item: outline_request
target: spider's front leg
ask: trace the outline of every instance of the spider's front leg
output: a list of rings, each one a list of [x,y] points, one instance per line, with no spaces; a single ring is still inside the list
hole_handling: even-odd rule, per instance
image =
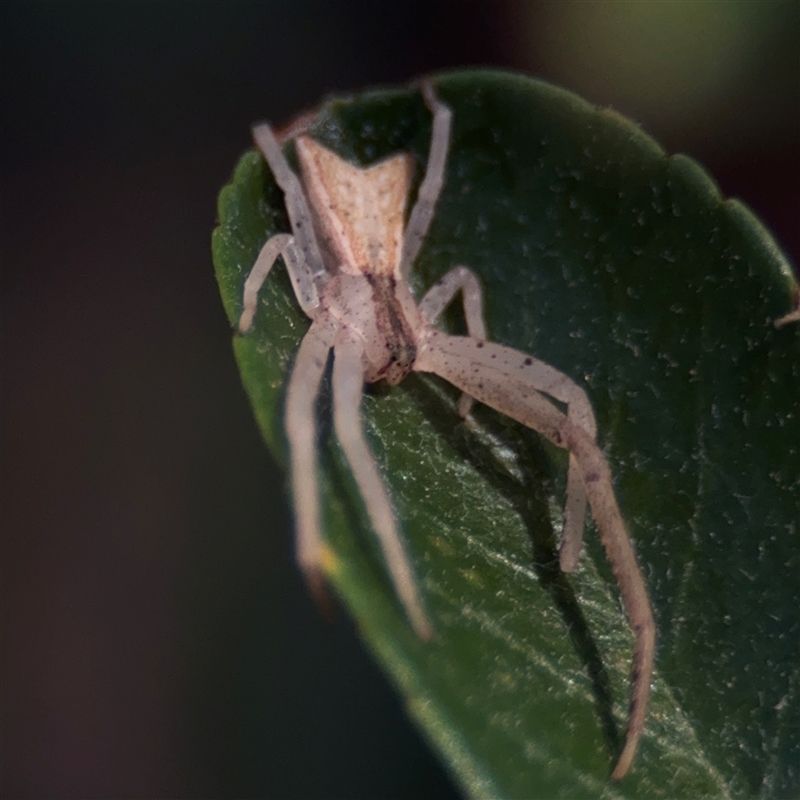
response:
[[[238,328],[243,335],[250,329],[257,309],[258,294],[278,256],[282,254],[297,299],[302,309],[314,322],[301,343],[287,388],[285,422],[290,453],[292,486],[295,500],[296,524],[296,558],[317,601],[324,600],[323,560],[324,548],[320,527],[318,471],[316,445],[315,403],[329,353],[332,347],[338,326],[327,314],[320,314],[320,295],[328,280],[313,231],[311,214],[299,180],[290,168],[269,126],[264,124],[254,127],[254,137],[284,194],[293,233],[276,234],[265,243],[245,283],[242,312]]]
[[[323,561],[324,547],[320,524],[318,464],[317,456],[315,406],[321,381],[336,334],[336,324],[324,313],[312,325],[305,336],[298,351],[287,389],[285,412],[285,424],[290,451],[291,475],[296,521],[296,557],[314,597],[323,606],[325,597]]]
[[[425,641],[432,637],[432,628],[424,610],[414,574],[397,527],[394,511],[377,465],[364,437],[362,421],[359,410],[364,384],[363,358],[364,354],[363,340],[343,328],[336,338],[334,349],[334,361],[332,381],[335,430],[355,479],[373,527],[378,537],[395,587],[416,633]]]
[[[794,309],[788,313],[774,320],[773,324],[775,328],[779,328],[794,322],[800,322],[800,287],[795,290],[794,303]]]
[[[484,346],[486,337],[482,306],[482,292],[477,277],[466,267],[461,266],[453,269],[431,288],[419,304],[419,308],[428,323],[434,324],[442,312],[461,290],[468,331],[473,344],[463,346],[483,368],[503,373],[511,381],[521,381],[567,405],[569,419],[584,429],[591,438],[596,438],[596,423],[589,399],[584,390],[563,373],[537,359],[497,345]],[[561,569],[567,573],[576,570],[582,546],[587,498],[578,463],[574,455],[570,453],[560,559]],[[459,400],[459,415],[466,417],[474,400],[466,391]]]
[[[574,393],[574,384],[560,372],[527,356],[497,344],[450,336],[430,328],[421,344],[415,369],[437,374],[481,402],[539,432],[557,445],[567,449],[585,493],[583,498],[584,510],[587,495],[599,534],[618,584],[624,607],[635,636],[629,721],[625,744],[612,774],[613,779],[622,778],[631,765],[643,729],[653,668],[655,647],[655,624],[645,584],[614,494],[612,475],[607,462],[596,442],[594,417],[587,399],[574,418],[563,414],[542,395],[542,391],[563,402],[566,396],[581,406],[581,393]]]

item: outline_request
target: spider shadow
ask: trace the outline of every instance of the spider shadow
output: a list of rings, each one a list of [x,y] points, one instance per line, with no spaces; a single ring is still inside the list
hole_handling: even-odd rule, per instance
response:
[[[533,566],[542,587],[547,591],[565,623],[573,645],[589,676],[601,727],[612,754],[616,757],[621,749],[621,737],[613,712],[613,699],[609,677],[574,590],[559,565],[557,541],[548,510],[547,497],[552,480],[545,467],[546,458],[540,435],[478,403],[473,408],[471,413],[488,436],[483,437],[463,423],[454,412],[444,408],[444,403],[427,383],[429,379],[411,375],[403,384],[403,388],[448,445],[462,458],[469,462],[500,494],[506,498],[522,519],[531,540]],[[490,439],[517,454],[520,475],[503,468],[489,443]]]

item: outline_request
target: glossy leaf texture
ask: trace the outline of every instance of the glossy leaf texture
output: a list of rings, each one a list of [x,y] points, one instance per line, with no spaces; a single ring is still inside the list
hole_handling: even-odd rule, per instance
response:
[[[789,311],[796,285],[790,266],[768,233],[742,202],[724,199],[703,169],[685,156],[668,156],[630,121],[537,80],[499,72],[473,71],[438,75],[434,84],[455,112],[451,156],[437,215],[414,272],[417,294],[457,263],[472,266],[484,284],[489,336],[556,366],[586,388],[597,414],[599,435],[653,602],[659,632],[654,693],[644,739],[630,775],[617,785],[607,780],[625,723],[632,642],[611,572],[590,523],[579,571],[570,577],[559,573],[556,557],[567,456],[532,432],[481,406],[464,422],[455,414],[456,391],[436,378],[413,375],[395,389],[370,388],[363,405],[367,433],[391,492],[437,634],[429,645],[415,638],[395,597],[374,538],[332,431],[328,389],[319,402],[325,533],[335,555],[329,578],[358,621],[365,640],[407,701],[409,709],[470,797],[786,797],[800,790],[798,626],[800,547],[800,324],[775,329],[771,321]],[[422,176],[430,134],[430,117],[416,89],[402,87],[329,100],[319,110],[309,130],[319,141],[357,163],[368,164],[401,149],[414,155]],[[281,417],[288,371],[307,324],[296,303],[281,263],[263,288],[254,331],[233,341],[241,375],[266,441],[280,463],[288,462]],[[288,228],[280,193],[260,155],[248,152],[221,194],[213,252],[222,298],[232,326],[240,313],[243,282],[266,238]],[[453,332],[463,332],[463,317],[454,310],[443,323]]]

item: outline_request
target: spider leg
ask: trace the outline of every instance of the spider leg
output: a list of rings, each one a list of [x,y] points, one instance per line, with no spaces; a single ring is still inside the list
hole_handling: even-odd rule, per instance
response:
[[[533,359],[499,345],[452,336],[431,329],[419,350],[415,369],[437,374],[479,401],[541,433],[557,445],[566,448],[575,459],[600,537],[618,584],[623,604],[635,637],[631,682],[631,698],[626,740],[611,777],[621,779],[632,763],[643,728],[650,691],[655,648],[655,625],[645,584],[638,566],[635,554],[615,497],[611,472],[605,457],[595,441],[593,416],[583,419],[583,424],[563,414],[539,393],[538,388],[564,398],[564,382],[548,382],[548,377],[562,381],[564,376],[551,368],[537,367],[538,379],[533,379],[522,368],[512,377],[515,358],[520,360],[519,367],[526,368],[533,366]]]
[[[583,429],[592,439],[596,439],[596,423],[593,411],[586,392],[566,375],[553,367],[535,358],[522,355],[512,351],[522,362],[522,370],[526,381],[532,382],[536,389],[567,405],[567,415],[569,419]],[[559,558],[562,571],[571,572],[576,570],[583,543],[587,497],[581,474],[580,466],[574,453],[570,452],[563,529]]]
[[[596,422],[590,402],[584,390],[562,372],[533,357],[522,356],[524,380],[533,384],[536,389],[567,405],[567,415],[570,420],[584,430],[592,440],[596,440]],[[569,459],[562,539],[559,554],[560,568],[565,572],[575,572],[583,544],[587,499],[586,489],[583,482],[580,465],[574,453],[570,452]]]
[[[445,308],[452,302],[460,290],[462,294],[463,309],[469,336],[479,340],[486,340],[486,333],[483,312],[483,297],[482,288],[476,276],[469,268],[460,265],[451,269],[435,284],[426,293],[419,304],[419,309],[429,324],[434,325]],[[458,405],[458,413],[463,418],[469,416],[474,400],[467,394],[461,394]]]
[[[286,208],[294,237],[314,284],[320,291],[328,281],[329,275],[325,267],[314,232],[311,212],[298,176],[291,169],[270,127],[266,122],[253,127],[252,131],[255,142],[265,158],[275,178],[277,184],[284,191]]]
[[[439,100],[431,83],[425,80],[421,88],[426,104],[433,116],[431,140],[425,175],[419,189],[415,204],[410,214],[404,236],[401,266],[401,276],[407,278],[430,226],[443,184],[450,138],[452,112],[449,106]]]
[[[397,593],[417,634],[424,640],[431,639],[432,629],[424,610],[412,568],[398,531],[394,511],[374,458],[365,440],[359,408],[363,392],[364,378],[362,359],[364,350],[362,342],[353,335],[342,330],[336,339],[334,347],[333,388],[334,427],[361,494],[369,517],[377,534]]]
[[[316,448],[315,402],[336,331],[335,324],[324,314],[314,322],[301,343],[287,389],[285,412],[285,424],[290,451],[291,475],[296,521],[296,557],[316,601],[325,601],[323,561],[325,555],[320,525],[318,471]]]
[[[779,328],[793,322],[800,322],[800,288],[797,288],[795,292],[794,301],[794,309],[788,313],[774,320],[773,324],[775,328]]]
[[[505,376],[511,383],[522,384],[544,393],[567,405],[567,414],[570,420],[585,430],[592,439],[596,438],[596,424],[592,408],[585,391],[565,374],[538,359],[500,345],[483,341],[484,336],[475,336],[470,345],[465,338],[460,346],[469,354],[475,365]],[[574,454],[570,453],[560,559],[561,569],[566,572],[575,571],[582,548],[587,500],[586,490],[581,477],[581,471]],[[436,317],[428,315],[442,303],[436,295],[427,308],[427,294],[420,304],[420,308],[426,317],[432,320]],[[461,409],[466,395],[462,395],[459,405]],[[465,315],[466,311],[467,294],[465,289]],[[437,284],[429,294],[438,288]]]
[[[294,238],[289,234],[275,234],[264,244],[254,265],[244,284],[243,308],[238,325],[240,333],[245,334],[250,330],[257,308],[258,293],[279,255],[283,256],[297,300],[305,314],[313,319],[319,304],[319,296],[311,274],[295,244]]]

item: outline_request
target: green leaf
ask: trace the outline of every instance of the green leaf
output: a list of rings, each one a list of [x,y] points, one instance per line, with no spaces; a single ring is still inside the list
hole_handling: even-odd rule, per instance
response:
[[[521,426],[481,406],[466,423],[455,415],[456,391],[436,378],[412,375],[396,389],[371,388],[364,402],[365,426],[391,492],[438,636],[428,645],[415,638],[397,601],[348,470],[332,434],[328,394],[320,400],[324,525],[336,561],[330,576],[370,647],[407,700],[409,710],[472,797],[619,797],[791,796],[800,790],[798,625],[800,522],[800,325],[775,329],[771,320],[789,312],[796,284],[785,258],[753,214],[738,201],[724,200],[704,170],[685,156],[669,157],[630,121],[539,81],[497,72],[477,71],[440,75],[436,87],[455,112],[447,181],[413,280],[418,294],[456,263],[469,264],[483,279],[490,338],[542,358],[586,387],[597,413],[599,434],[651,595],[659,630],[654,693],[645,735],[631,774],[618,785],[607,783],[619,734],[624,731],[632,639],[618,601],[613,577],[591,528],[578,574],[564,577],[555,562],[567,456]],[[288,460],[281,415],[288,370],[307,325],[281,265],[263,286],[254,332],[233,340],[242,378],[269,448],[283,464]],[[266,238],[288,228],[281,195],[260,155],[247,152],[221,195],[213,248],[221,295],[232,326],[239,317],[244,280]],[[417,91],[398,88],[331,100],[319,110],[310,132],[345,157],[366,164],[401,149],[413,154],[424,171],[431,121]],[[464,328],[458,312],[444,322],[454,332]]]

